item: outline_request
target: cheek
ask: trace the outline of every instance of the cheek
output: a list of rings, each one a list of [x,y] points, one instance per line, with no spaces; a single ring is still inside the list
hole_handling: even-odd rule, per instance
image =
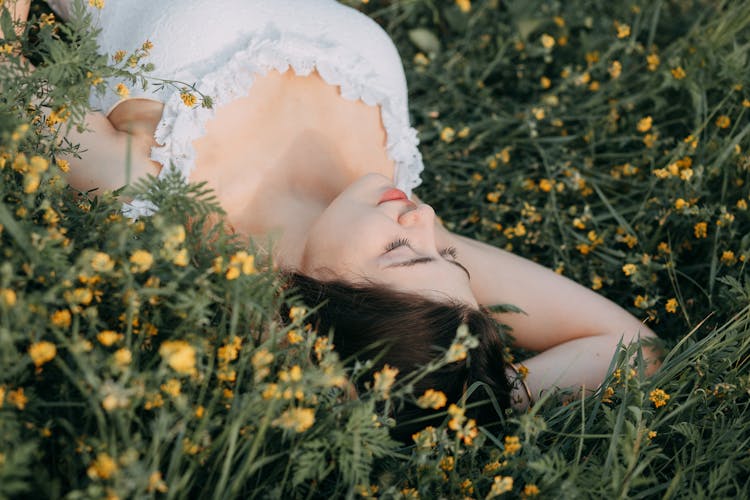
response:
[[[327,268],[334,271],[343,276],[352,273],[361,273],[366,267],[369,261],[377,256],[379,250],[386,245],[384,238],[377,236],[383,230],[370,218],[340,217],[336,219],[328,219],[313,226],[307,240],[303,260],[303,272],[314,274],[316,269]]]

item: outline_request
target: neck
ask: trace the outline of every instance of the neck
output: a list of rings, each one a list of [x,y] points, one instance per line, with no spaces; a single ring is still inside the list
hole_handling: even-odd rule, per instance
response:
[[[269,169],[249,202],[228,214],[231,222],[237,232],[252,239],[257,247],[264,253],[271,252],[275,267],[295,268],[300,265],[305,243],[310,229],[329,204],[352,182],[357,179],[357,173],[347,168],[347,163],[329,143],[320,137],[300,138],[294,142],[304,141],[305,145],[295,144],[274,168]]]

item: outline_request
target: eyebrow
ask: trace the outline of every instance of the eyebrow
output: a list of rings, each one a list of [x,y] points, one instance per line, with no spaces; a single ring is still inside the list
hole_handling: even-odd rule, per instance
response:
[[[405,261],[392,264],[386,266],[386,268],[401,267],[410,267],[419,264],[435,262],[437,260],[432,257],[419,257]],[[462,269],[466,274],[469,280],[472,280],[469,272],[463,265],[458,262],[446,259],[444,259],[445,261],[455,265]]]

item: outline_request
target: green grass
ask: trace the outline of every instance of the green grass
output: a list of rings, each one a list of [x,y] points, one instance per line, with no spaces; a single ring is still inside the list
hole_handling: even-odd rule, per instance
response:
[[[75,147],[58,141],[62,128],[82,118],[93,80],[113,74],[132,73],[135,83],[149,76],[146,56],[133,69],[97,56],[87,21],[35,28],[18,42],[38,68],[32,75],[11,60],[0,73],[0,240],[0,497],[285,497],[483,498],[508,486],[507,497],[527,496],[537,488],[541,498],[741,498],[750,495],[750,292],[745,265],[750,254],[748,199],[750,80],[747,59],[750,30],[750,6],[743,2],[474,1],[466,13],[451,1],[408,0],[351,2],[381,23],[397,43],[409,79],[411,119],[419,131],[426,168],[418,195],[433,206],[449,228],[529,257],[599,291],[643,319],[663,338],[668,353],[660,371],[650,379],[623,364],[633,352],[618,352],[612,374],[597,394],[564,404],[554,395],[524,414],[499,414],[503,426],[481,429],[472,443],[461,439],[446,425],[422,433],[414,446],[390,442],[384,390],[374,390],[352,401],[341,383],[346,372],[319,332],[306,332],[304,313],[284,327],[277,316],[282,303],[295,303],[260,259],[254,262],[205,217],[219,210],[210,194],[172,178],[135,187],[160,203],[160,215],[134,223],[123,218],[113,195],[77,196],[65,186],[56,158]],[[397,378],[388,401],[410,397],[408,384]],[[64,123],[46,122],[52,111],[71,114]],[[670,395],[665,406],[655,406],[657,388]]]

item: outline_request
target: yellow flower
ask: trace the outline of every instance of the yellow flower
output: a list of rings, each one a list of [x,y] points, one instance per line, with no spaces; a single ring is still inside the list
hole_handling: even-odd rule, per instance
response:
[[[87,475],[92,479],[108,479],[117,472],[118,468],[116,461],[106,453],[102,452],[97,455],[96,459],[92,462],[87,470]]]
[[[165,230],[163,238],[164,246],[169,249],[175,249],[181,244],[185,242],[186,236],[186,232],[184,226],[180,224],[176,224],[171,226]]]
[[[647,307],[648,306],[647,301],[647,296],[637,295],[634,301],[634,303],[635,307],[640,308],[642,309]]]
[[[654,405],[657,408],[665,406],[670,398],[669,394],[662,390],[657,388],[649,393],[649,399]]]
[[[123,98],[127,98],[128,97],[130,92],[128,88],[125,84],[121,83],[119,83],[116,87],[116,92],[119,96]]]
[[[509,146],[504,148],[495,156],[498,156],[504,164],[508,164],[510,161],[510,153],[511,147]]]
[[[119,50],[114,53],[112,57],[114,61],[118,63],[121,62],[126,54],[126,50]]]
[[[499,199],[500,199],[501,193],[494,191],[496,192],[491,192],[486,195],[486,199],[491,203],[498,203]]]
[[[279,397],[278,389],[278,385],[275,383],[269,383],[262,393],[262,399],[267,400]]]
[[[543,89],[547,89],[551,87],[551,81],[548,77],[544,76],[542,76],[540,80],[540,83]]]
[[[747,210],[748,206],[747,200],[741,199],[739,200],[738,200],[735,206],[740,210]]]
[[[149,477],[149,482],[147,490],[148,492],[152,492],[156,491],[161,493],[165,493],[169,490],[162,478],[162,473],[158,471],[154,471]]]
[[[455,460],[453,456],[449,455],[442,458],[439,464],[439,468],[447,472],[452,471],[455,465]]]
[[[608,69],[611,79],[618,79],[621,74],[622,70],[622,66],[620,62],[616,60],[610,64],[610,65]]]
[[[463,344],[454,342],[449,348],[446,354],[446,361],[449,363],[460,361],[466,359],[467,355],[467,349]]]
[[[189,262],[189,258],[188,254],[187,249],[183,248],[178,251],[174,256],[172,261],[176,266],[183,267],[187,266]]]
[[[660,63],[660,59],[658,55],[654,53],[647,55],[646,59],[647,59],[648,70],[653,72],[654,71],[659,67]]]
[[[471,1],[469,0],[456,0],[456,4],[461,11],[465,13],[468,13],[471,9]]]
[[[457,134],[458,137],[461,138],[467,138],[470,133],[470,128],[468,127],[463,127]]]
[[[601,277],[597,275],[595,275],[592,280],[592,284],[591,288],[594,290],[598,290],[602,288],[603,286],[603,282]]]
[[[520,450],[522,446],[518,437],[516,436],[506,436],[504,439],[504,449],[503,454],[507,456],[514,455]]]
[[[177,398],[181,393],[181,383],[179,380],[172,378],[174,379],[169,379],[165,384],[161,384],[160,388],[163,392],[167,394],[173,398]]]
[[[652,439],[656,437],[657,436],[657,432],[652,430],[653,431],[649,431],[647,436],[648,436],[649,439]]]
[[[28,172],[24,177],[23,181],[24,189],[24,193],[29,194],[33,193],[37,190],[39,186],[41,181],[41,177],[37,174],[32,172]]]
[[[88,305],[93,298],[93,294],[91,290],[87,288],[77,288],[72,291],[68,291],[63,294],[67,302],[71,304],[77,304]]]
[[[159,349],[159,353],[164,359],[170,367],[179,373],[188,374],[194,374],[196,371],[195,367],[196,363],[196,353],[195,348],[185,341],[181,340],[170,340],[162,343]]]
[[[105,4],[105,0],[88,0],[89,6],[102,10]]]
[[[62,172],[66,173],[70,171],[69,163],[67,160],[61,159],[56,159],[56,163],[58,167]]]
[[[64,309],[55,311],[51,316],[50,320],[53,325],[62,328],[68,328],[71,323],[71,315],[69,310]]]
[[[437,443],[437,436],[434,426],[427,426],[422,430],[413,434],[412,439],[415,443],[418,448],[426,448],[428,449],[434,447]]]
[[[299,332],[297,329],[291,329],[287,334],[287,339],[290,344],[296,344],[301,342],[305,339],[304,338]]]
[[[625,264],[622,268],[623,273],[627,276],[631,276],[632,275],[637,271],[637,267],[635,264],[629,263]]]
[[[148,39],[141,45],[142,50],[146,51],[150,51],[154,47],[153,43],[149,40]]]
[[[237,359],[242,345],[242,339],[238,336],[233,336],[231,340],[224,345],[218,349],[217,355],[219,359],[221,364],[227,364]]]
[[[22,387],[15,390],[9,392],[7,397],[7,401],[15,406],[19,410],[24,410],[28,400],[24,393],[24,389]]]
[[[674,78],[678,80],[684,79],[686,77],[686,73],[684,69],[680,66],[676,66],[678,67],[672,69],[671,72]]]
[[[503,494],[512,490],[513,488],[513,478],[509,476],[495,476],[493,479],[493,483],[490,491],[486,497],[486,499],[490,499]]]
[[[107,272],[112,270],[114,266],[114,262],[108,254],[103,252],[95,252],[91,259],[91,266],[94,271],[99,272]]]
[[[233,280],[238,278],[242,274],[248,275],[253,274],[257,271],[254,266],[254,255],[250,255],[245,251],[239,251],[230,257],[230,261],[229,266],[225,274],[226,280]]]
[[[715,122],[716,126],[722,129],[726,129],[730,126],[731,122],[730,118],[726,115],[720,115],[716,120]]]
[[[644,133],[650,130],[652,126],[652,118],[651,116],[647,116],[638,121],[637,130],[642,133]]]
[[[274,359],[274,355],[265,348],[261,348],[254,353],[251,359],[251,363],[255,369],[258,369],[267,366],[272,363]]]
[[[455,130],[451,127],[444,127],[441,132],[440,135],[440,139],[444,142],[449,143],[453,141],[455,137]]]
[[[189,92],[185,91],[184,91],[180,93],[180,97],[184,105],[188,107],[192,107],[196,105],[197,99],[195,95]]]
[[[314,423],[315,419],[314,410],[307,408],[292,408],[285,411],[276,419],[272,422],[272,426],[282,428],[288,430],[293,430],[298,433],[303,432],[311,427]]]
[[[732,265],[736,262],[736,258],[734,252],[730,250],[724,250],[721,257],[721,262],[727,265]]]
[[[555,38],[550,35],[545,33],[541,35],[540,40],[543,46],[547,49],[551,49],[555,44]]]
[[[382,369],[374,374],[373,379],[374,377],[373,391],[382,393],[384,399],[388,399],[390,390],[395,381],[396,376],[400,370],[396,368],[391,367],[387,364],[385,364]]]
[[[615,25],[617,32],[617,38],[626,38],[630,36],[631,30],[629,25],[625,24],[621,24],[615,21]]]
[[[670,313],[675,313],[677,310],[678,306],[678,302],[675,298],[672,298],[668,299],[665,305],[665,310]]]
[[[4,305],[8,307],[12,307],[16,304],[17,300],[17,296],[14,290],[5,288],[0,289],[0,300]]]
[[[123,338],[122,334],[115,332],[111,330],[105,330],[97,333],[97,340],[103,345],[108,347],[118,342]]]
[[[681,210],[686,207],[689,207],[689,203],[683,199],[679,198],[675,201],[674,205],[677,210]]]
[[[538,487],[533,484],[529,484],[525,486],[522,494],[522,498],[526,498],[535,496],[539,495],[540,491]]]
[[[427,66],[430,62],[428,57],[423,53],[419,51],[414,57],[413,61],[415,65],[420,66]]]
[[[427,389],[423,395],[417,399],[417,403],[421,408],[425,408],[439,409],[445,406],[447,402],[447,398],[445,394],[441,391],[436,391],[432,389]]]
[[[308,310],[304,307],[298,306],[292,306],[289,311],[288,316],[290,319],[295,320],[304,317]]]
[[[59,123],[64,123],[70,116],[70,111],[65,108],[67,107],[63,106],[55,110],[52,110],[46,119],[45,122],[48,127],[52,127]]]
[[[114,353],[113,357],[116,364],[121,367],[124,367],[130,364],[132,360],[132,354],[130,350],[126,348],[120,348]]]
[[[56,347],[53,343],[46,341],[40,341],[31,345],[28,350],[30,356],[36,367],[40,367],[44,364],[52,360],[56,355],[57,351]]]
[[[705,222],[699,222],[694,225],[694,234],[696,238],[706,238],[707,236],[707,223]]]
[[[144,272],[151,268],[154,261],[153,255],[149,252],[145,250],[136,250],[131,256],[129,260],[133,265],[131,267],[131,271],[135,273],[139,273]]]

